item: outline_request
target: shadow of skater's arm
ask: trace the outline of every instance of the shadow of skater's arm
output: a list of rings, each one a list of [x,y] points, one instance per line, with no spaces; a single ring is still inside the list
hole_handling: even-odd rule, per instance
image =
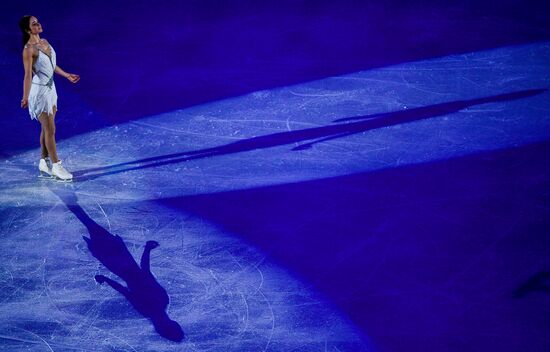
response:
[[[151,273],[150,268],[150,254],[151,250],[159,246],[159,243],[155,241],[147,241],[144,251],[141,258],[140,266],[142,270],[146,272]]]
[[[96,274],[95,279],[98,283],[102,284],[105,282],[111,286],[114,289],[123,295],[128,299],[129,294],[129,290],[125,287],[119,283],[103,275],[97,275]]]
[[[359,133],[361,133],[361,131],[357,132],[344,133],[338,134],[324,138],[318,139],[311,142],[299,145],[291,149],[291,150],[296,151],[309,149],[315,144],[316,144],[334,139],[343,138],[343,137]]]

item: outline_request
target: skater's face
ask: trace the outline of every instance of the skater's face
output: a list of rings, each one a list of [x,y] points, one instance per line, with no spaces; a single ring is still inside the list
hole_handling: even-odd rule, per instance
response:
[[[33,16],[31,16],[29,21],[29,27],[30,29],[29,34],[38,34],[43,32],[42,27],[37,18]]]

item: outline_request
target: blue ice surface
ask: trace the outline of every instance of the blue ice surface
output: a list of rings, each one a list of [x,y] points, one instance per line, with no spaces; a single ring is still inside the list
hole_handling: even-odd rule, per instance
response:
[[[65,164],[75,175],[74,183],[62,184],[37,178],[37,150],[22,152],[1,162],[1,280],[0,349],[8,351],[47,350],[144,351],[327,351],[465,350],[542,351],[550,347],[548,334],[550,249],[548,199],[550,136],[550,42],[530,44],[406,63],[267,90],[152,116],[60,140],[57,147]],[[171,299],[165,313],[182,327],[185,338],[159,333],[148,307],[160,304],[163,289]],[[153,278],[145,279],[138,266],[148,240],[161,244],[150,252]],[[93,279],[98,274],[135,289],[132,299]]]
[[[0,80],[2,91],[0,102],[5,118],[0,119],[0,129],[19,132],[3,134],[0,140],[0,157],[4,158],[36,146],[33,124],[19,107],[23,70],[21,62],[21,42],[17,23],[22,14],[32,14],[38,17],[44,28],[42,36],[50,40],[58,53],[58,63],[64,69],[81,75],[82,79],[76,87],[62,79],[55,80],[60,97],[58,120],[64,126],[56,133],[59,139],[167,112],[255,92],[408,62],[550,40],[550,3],[538,0],[500,0],[497,7],[492,0],[453,0],[445,1],[407,0],[366,1],[342,0],[237,0],[229,1],[209,0],[194,1],[164,0],[161,5],[145,0],[115,0],[108,3],[28,0],[4,2],[0,16]]]

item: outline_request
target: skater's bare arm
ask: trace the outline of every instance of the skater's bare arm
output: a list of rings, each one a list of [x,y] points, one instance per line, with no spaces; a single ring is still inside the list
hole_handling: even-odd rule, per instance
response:
[[[21,102],[21,108],[28,108],[28,99],[30,91],[32,78],[32,68],[33,52],[33,48],[29,46],[24,48],[23,53],[24,76],[23,89],[23,96]]]
[[[55,73],[56,73],[66,78],[71,82],[73,83],[77,83],[79,81],[80,77],[79,75],[74,74],[65,72],[63,69],[56,65],[55,69]]]

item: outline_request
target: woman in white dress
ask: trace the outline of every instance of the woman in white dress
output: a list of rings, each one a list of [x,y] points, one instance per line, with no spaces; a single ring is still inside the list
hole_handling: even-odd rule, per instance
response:
[[[56,54],[52,46],[44,39],[39,38],[43,30],[37,18],[33,16],[25,16],[18,22],[23,35],[23,61],[25,73],[24,80],[23,97],[21,101],[21,108],[28,108],[32,119],[37,119],[41,124],[40,142],[41,146],[41,158],[39,164],[39,170],[42,175],[52,176],[59,180],[70,181],[73,176],[62,166],[57,154],[55,136],[55,117],[57,110],[57,95],[53,78],[54,72],[74,83],[79,82],[80,76],[66,72],[56,65]]]

